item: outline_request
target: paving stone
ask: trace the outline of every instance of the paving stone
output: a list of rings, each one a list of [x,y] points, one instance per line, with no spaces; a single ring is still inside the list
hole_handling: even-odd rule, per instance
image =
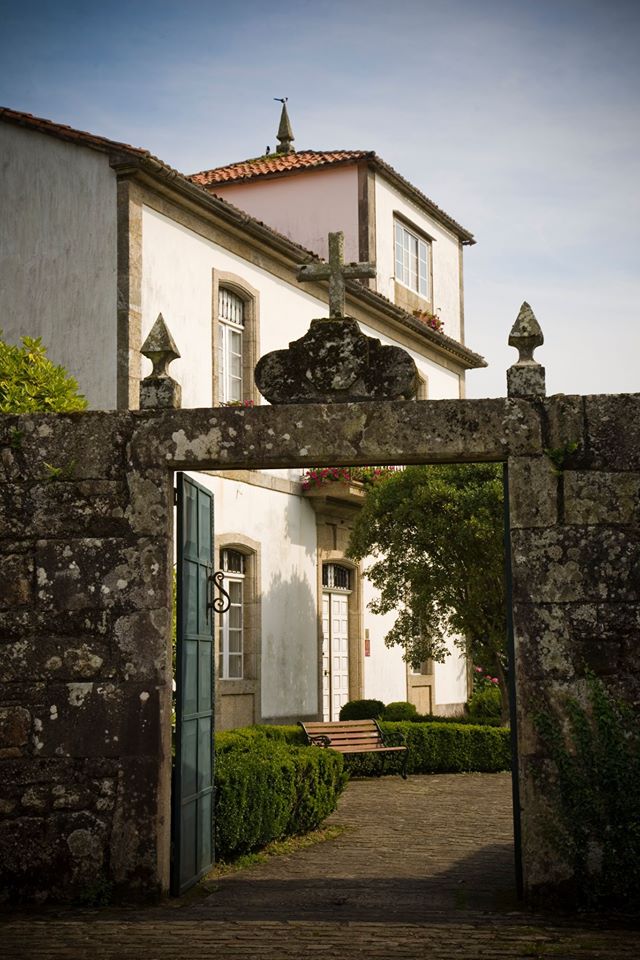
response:
[[[431,960],[521,958],[573,960],[637,960],[637,933],[609,919],[530,914],[515,900],[510,775],[463,774],[410,777],[407,783],[396,777],[351,782],[329,822],[346,826],[339,838],[224,876],[213,894],[200,899],[189,896],[148,909],[61,910],[6,916],[0,930],[4,950],[12,960],[224,960],[298,960],[305,957],[321,960],[397,960],[427,957]]]

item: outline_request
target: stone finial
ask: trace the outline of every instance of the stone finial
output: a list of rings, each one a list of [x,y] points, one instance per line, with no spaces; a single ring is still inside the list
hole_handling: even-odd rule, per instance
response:
[[[544,336],[530,305],[524,301],[509,336],[508,343],[519,351],[519,357],[516,363],[509,368],[507,372],[508,397],[519,397],[542,396],[546,395],[545,376],[545,368],[535,360],[533,355],[536,348],[542,345],[544,341]]]
[[[521,307],[519,313],[510,333],[508,343],[520,351],[517,365],[537,363],[533,357],[533,351],[544,343],[544,336],[536,318],[529,304],[525,300]]]
[[[294,153],[295,149],[292,144],[295,138],[293,132],[286,105],[288,98],[273,98],[282,102],[282,109],[279,127],[277,134],[277,138],[279,142],[276,148],[276,153]]]
[[[171,362],[181,356],[179,351],[162,315],[160,313],[150,332],[141,348],[140,352],[152,362],[153,368],[150,374],[140,383],[140,409],[169,408],[178,409],[181,405],[181,387],[169,374],[168,367]]]
[[[371,278],[376,276],[375,265],[368,263],[358,263],[344,264],[344,233],[340,231],[335,233],[329,233],[329,261],[303,265],[299,267],[297,276],[298,282],[307,282],[317,280],[329,280],[329,305],[330,319],[344,319],[345,299],[345,279]]]
[[[410,399],[416,396],[418,384],[417,368],[409,354],[400,347],[381,345],[379,340],[366,336],[353,318],[337,318],[331,321],[324,319],[312,320],[310,328],[302,338],[289,344],[289,349],[271,352],[261,358],[255,369],[255,381],[261,393],[271,404],[326,403],[377,400]]]

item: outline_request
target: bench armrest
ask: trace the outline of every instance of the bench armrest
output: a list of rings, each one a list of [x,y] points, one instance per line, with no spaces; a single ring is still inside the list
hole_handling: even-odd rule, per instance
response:
[[[394,746],[397,744],[388,744],[377,720],[374,719],[373,723],[374,722],[378,730],[381,742],[385,747],[390,746]],[[402,744],[397,745],[404,745],[408,749],[406,733],[400,733]]]
[[[326,748],[330,747],[331,741],[329,737],[325,735],[321,735],[309,736],[308,734],[309,744],[321,747]]]

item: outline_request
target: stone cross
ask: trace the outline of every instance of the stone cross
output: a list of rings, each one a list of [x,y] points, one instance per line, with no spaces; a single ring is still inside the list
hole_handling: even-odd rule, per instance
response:
[[[329,262],[305,264],[299,268],[297,278],[299,282],[306,282],[316,280],[329,280],[329,305],[330,319],[344,318],[345,300],[345,279],[372,278],[376,276],[375,265],[368,263],[356,263],[344,264],[344,234],[341,232],[329,233]]]

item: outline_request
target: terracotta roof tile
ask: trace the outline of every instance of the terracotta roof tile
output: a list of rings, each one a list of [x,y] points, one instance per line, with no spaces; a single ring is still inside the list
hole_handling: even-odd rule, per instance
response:
[[[371,158],[375,155],[370,151],[324,151],[307,150],[293,153],[275,153],[193,174],[190,179],[204,187],[220,183],[233,182],[281,173],[287,173],[341,163],[352,162],[366,158]]]
[[[366,160],[395,185],[442,223],[447,226],[467,244],[476,243],[473,234],[451,217],[421,191],[403,177],[373,151],[344,150],[326,151],[304,150],[293,153],[281,154],[275,153],[192,174],[188,177],[192,182],[215,192],[215,186],[283,176],[294,173]]]

